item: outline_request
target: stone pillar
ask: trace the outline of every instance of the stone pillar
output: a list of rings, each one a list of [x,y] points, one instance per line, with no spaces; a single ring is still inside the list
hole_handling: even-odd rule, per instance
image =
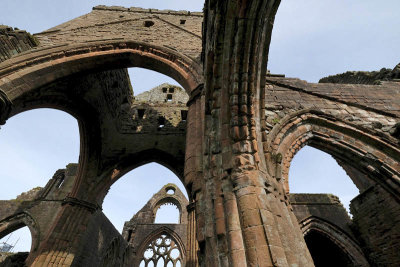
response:
[[[313,266],[313,262],[308,250],[296,219],[287,200],[283,184],[268,173],[263,149],[265,77],[269,43],[275,14],[279,4],[279,0],[239,1],[208,0],[206,3],[203,33],[203,51],[205,82],[204,90],[205,100],[204,104],[205,116],[203,159],[202,167],[203,173],[201,190],[196,193],[196,208],[200,254],[199,258],[200,266]]]
[[[201,226],[204,221],[203,213],[197,215],[196,199],[198,199],[204,186],[203,181],[202,163],[203,155],[204,125],[204,116],[205,118],[204,106],[203,85],[200,85],[197,89],[193,91],[187,104],[189,108],[188,111],[187,124],[186,141],[185,162],[184,177],[185,185],[188,190],[189,198],[192,202],[188,207],[188,254],[186,264],[186,266],[190,266],[197,267],[199,262],[198,257],[199,250],[198,241],[203,239],[198,236],[199,232],[198,230],[199,220]]]
[[[198,251],[198,243],[196,237],[196,222],[195,203],[193,202],[187,206],[188,215],[187,232],[187,246],[186,265],[184,266],[191,267],[198,267],[198,259],[197,255]]]

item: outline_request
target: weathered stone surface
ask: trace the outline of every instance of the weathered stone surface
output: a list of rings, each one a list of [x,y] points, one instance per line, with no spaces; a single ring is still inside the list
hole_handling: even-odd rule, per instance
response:
[[[3,25],[0,25],[0,62],[7,60],[13,56],[23,52],[31,49],[39,45],[39,41],[34,37],[25,31],[24,30],[20,30],[16,28],[14,29],[11,27]]]
[[[184,255],[186,266],[303,266],[324,265],[324,260],[329,262],[329,253],[320,250],[322,257],[312,258],[305,242],[312,241],[311,252],[326,245],[343,266],[399,266],[399,250],[400,140],[400,101],[399,64],[391,73],[346,74],[328,81],[368,84],[307,83],[301,80],[266,73],[268,50],[275,14],[281,1],[209,1],[205,2],[204,14],[179,11],[98,6],[90,13],[34,36],[41,42],[37,48],[11,56],[12,47],[6,51],[7,59],[0,63],[0,125],[16,114],[36,108],[56,108],[71,113],[80,123],[81,149],[79,163],[68,165],[66,169],[57,171],[45,188],[28,193],[14,200],[0,201],[0,237],[26,225],[32,233],[32,249],[25,263],[30,266],[130,266],[150,246],[158,246],[154,238],[159,237],[162,243],[171,238]],[[126,225],[123,235],[118,233],[101,211],[102,202],[112,184],[130,170],[149,162],[158,162],[173,171],[183,182],[188,192],[189,201],[179,198],[182,224],[160,226],[153,224],[155,203],[151,202]],[[344,169],[361,192],[352,205],[354,218],[350,219],[337,199],[330,195],[290,195],[288,171],[294,155],[307,144],[331,154]],[[183,88],[164,84],[135,97],[129,81],[126,67],[140,67],[166,74],[181,84]],[[6,46],[11,35],[6,32],[3,37],[1,45]],[[21,32],[22,39],[30,37]],[[165,197],[163,190],[158,196]]]

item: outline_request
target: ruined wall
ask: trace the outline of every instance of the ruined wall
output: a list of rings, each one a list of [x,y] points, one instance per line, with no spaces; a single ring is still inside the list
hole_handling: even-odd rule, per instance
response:
[[[289,195],[289,199],[292,206],[297,219],[300,222],[310,217],[316,217],[320,219],[325,220],[330,223],[338,227],[345,233],[351,236],[353,236],[352,232],[350,228],[351,220],[342,204],[341,203],[338,197],[331,194],[298,194],[300,193],[293,194],[293,193]]]
[[[361,243],[372,266],[400,266],[400,222],[399,202],[394,200],[381,186],[375,185],[364,192],[351,201],[350,209],[353,216],[353,222],[360,239]]]
[[[378,84],[382,81],[388,81],[396,79],[400,79],[400,63],[393,69],[382,68],[380,71],[373,71],[369,72],[365,71],[350,71],[340,74],[330,76],[320,79],[319,83],[329,83],[352,84]]]
[[[201,264],[210,266],[279,265],[313,265],[292,209],[307,223],[301,227],[321,227],[330,231],[340,224],[341,231],[331,233],[336,241],[348,244],[345,249],[351,258],[357,258],[360,253],[347,226],[348,220],[339,221],[344,212],[334,198],[288,197],[287,176],[291,159],[302,146],[310,144],[334,155],[338,162],[347,162],[345,168],[351,176],[358,175],[356,183],[364,193],[354,201],[355,225],[360,230],[355,236],[364,238],[364,250],[377,265],[399,265],[393,249],[398,249],[400,240],[397,236],[399,178],[400,96],[397,68],[389,75],[392,81],[371,85],[312,84],[296,79],[268,76],[266,91],[264,85],[270,39],[274,17],[280,1],[242,1],[239,6],[233,1],[206,1],[205,14],[176,11],[98,6],[90,13],[36,35],[40,42],[40,48],[6,60],[0,69],[0,123],[4,123],[8,117],[33,108],[46,107],[58,108],[73,114],[80,123],[82,145],[79,168],[69,167],[58,172],[38,196],[18,204],[5,201],[3,211],[8,213],[0,219],[0,234],[25,224],[33,231],[33,248],[27,264],[40,265],[89,265],[93,263],[108,266],[124,265],[127,253],[126,244],[100,211],[101,204],[111,184],[131,169],[151,161],[162,163],[173,171],[184,181],[196,211],[190,214],[190,230],[196,227],[199,251],[193,249]],[[128,66],[149,68],[173,77],[191,93],[189,103],[190,115],[188,128],[185,116],[187,96],[181,91],[172,93],[161,86],[134,99],[126,70]],[[380,75],[354,74],[355,78],[340,77],[344,82],[370,83]],[[141,233],[153,231],[158,227],[147,223],[140,224]],[[186,231],[180,225],[172,229],[166,225],[161,231]],[[150,213],[145,213],[144,219],[154,218]],[[374,221],[368,218],[374,211],[376,215]],[[129,230],[124,232],[124,238],[129,240]],[[368,233],[373,228],[380,236]],[[202,64],[204,64],[205,84],[202,75]],[[185,179],[183,171],[185,159],[186,163]],[[9,51],[20,51],[12,46]],[[185,142],[186,128],[188,147]]]
[[[128,242],[131,249],[130,252],[133,258],[132,263],[137,266],[143,258],[144,251],[145,251],[151,242],[163,235],[169,237],[181,252],[182,265],[185,261],[185,255],[188,251],[188,235],[193,235],[196,233],[188,233],[188,214],[187,210],[188,202],[186,198],[177,186],[173,184],[167,184],[156,193],[152,197],[144,206],[143,208],[134,215],[130,221],[125,222],[122,234],[123,238]],[[154,223],[157,211],[163,204],[173,204],[178,208],[180,216],[179,223],[175,224],[158,223]],[[156,255],[161,256],[162,253]],[[156,262],[153,264],[158,266]],[[169,248],[171,246],[165,246]],[[156,250],[154,253],[158,253]],[[156,260],[157,256],[154,257]]]
[[[330,194],[290,194],[289,199],[306,241],[307,245],[312,253],[313,260],[319,262],[320,266],[325,266],[328,262],[329,254],[339,257],[342,255],[341,265],[347,262],[347,266],[361,266],[365,267],[370,266],[360,246],[360,241],[357,236],[353,231],[353,226],[352,221],[340,201],[338,197]],[[331,242],[326,243],[319,238],[315,238],[316,234]],[[320,263],[322,254],[324,254],[323,263]],[[324,246],[330,246],[333,251],[327,251],[329,248]]]
[[[135,7],[127,8],[115,6],[111,7],[103,6],[96,6],[90,13],[67,22],[35,35],[40,41],[41,45],[45,47],[68,43],[77,43],[90,41],[119,40],[123,39],[128,40],[133,40],[159,46],[163,46],[180,52],[196,60],[200,60],[201,46],[201,27],[203,18],[203,14],[199,12],[178,11],[151,9],[144,9]]]
[[[4,61],[12,57],[12,56],[31,49],[39,45],[39,43],[37,39],[25,31],[3,25],[0,25],[0,62]]]
[[[84,266],[104,266],[102,267],[126,266],[123,264],[131,262],[128,244],[122,237],[120,233],[101,211],[97,211],[91,218],[86,231],[82,233],[82,237],[76,258],[72,265],[77,267]]]

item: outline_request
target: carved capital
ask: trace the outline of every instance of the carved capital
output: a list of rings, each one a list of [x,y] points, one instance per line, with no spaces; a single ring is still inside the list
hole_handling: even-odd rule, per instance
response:
[[[5,92],[3,92],[0,88],[0,125],[4,125],[9,116],[11,110],[12,104],[12,103],[7,96]]]

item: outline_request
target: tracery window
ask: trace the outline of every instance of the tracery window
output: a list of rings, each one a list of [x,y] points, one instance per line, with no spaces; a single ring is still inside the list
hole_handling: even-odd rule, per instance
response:
[[[150,242],[145,249],[139,267],[180,267],[184,266],[183,261],[183,256],[175,240],[171,236],[166,233],[162,233],[157,237]]]

